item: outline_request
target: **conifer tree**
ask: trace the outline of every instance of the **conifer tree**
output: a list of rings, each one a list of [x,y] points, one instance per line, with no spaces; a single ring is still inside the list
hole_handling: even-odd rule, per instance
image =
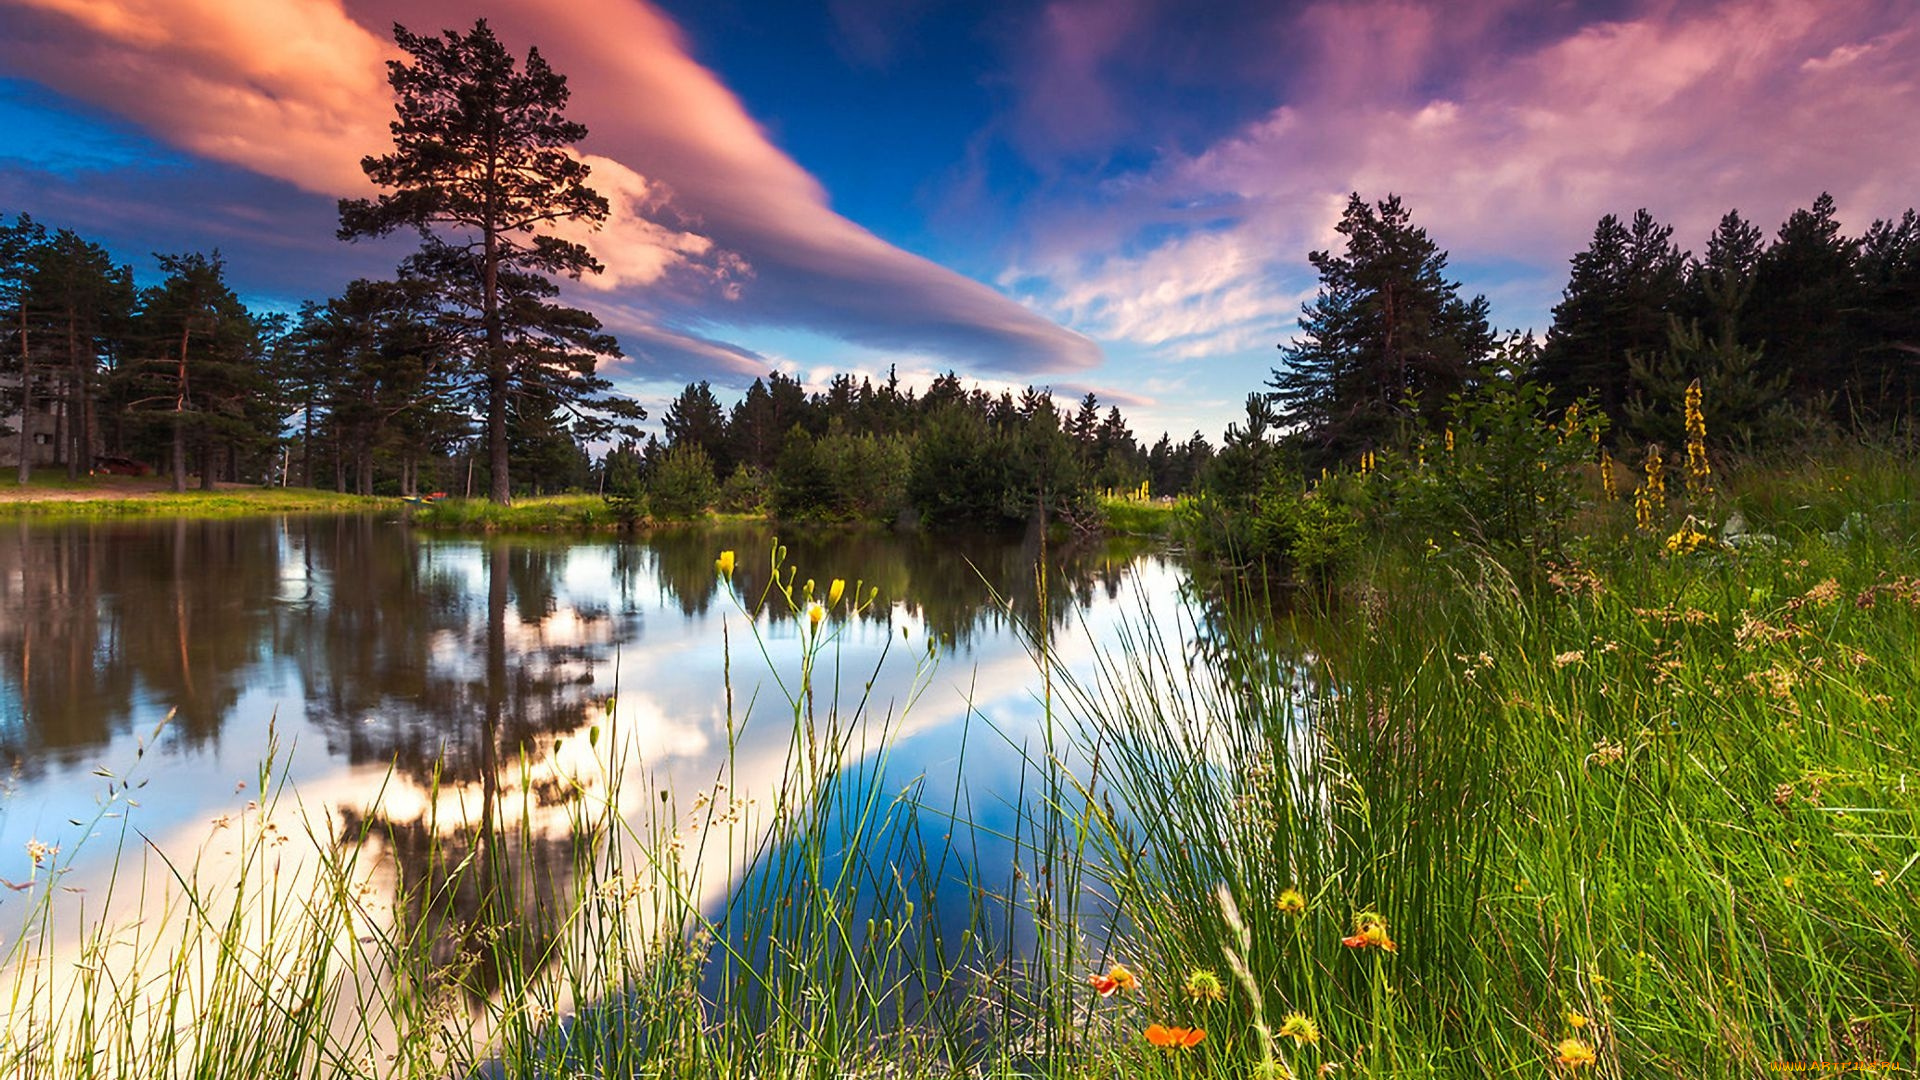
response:
[[[1637,210],[1629,226],[1610,213],[1599,220],[1588,248],[1573,258],[1570,277],[1546,341],[1528,373],[1532,379],[1552,386],[1559,405],[1590,396],[1604,412],[1617,416],[1630,390],[1630,356],[1649,356],[1666,348],[1669,319],[1682,299],[1687,255],[1671,241],[1672,227],[1659,224],[1646,209]]]
[[[397,96],[393,153],[364,159],[363,167],[375,184],[389,190],[371,200],[342,200],[340,238],[384,235],[404,226],[419,231],[423,249],[407,263],[407,272],[438,284],[450,323],[468,333],[472,393],[482,408],[490,472],[489,496],[498,503],[511,499],[509,425],[511,416],[548,416],[557,407],[570,411],[588,434],[603,434],[644,414],[634,405],[605,396],[609,384],[594,373],[598,360],[620,355],[617,345],[590,313],[551,302],[559,292],[551,277],[598,273],[602,267],[583,246],[554,233],[559,222],[601,224],[610,212],[607,200],[587,185],[589,166],[567,149],[584,138],[587,129],[563,115],[570,95],[565,80],[532,48],[519,66],[482,18],[466,34],[447,30],[437,39],[394,26],[395,39],[410,59],[389,64],[389,79]]]
[[[1747,329],[1755,340],[1764,343],[1768,376],[1786,374],[1790,391],[1801,401],[1831,401],[1839,408],[1842,396],[1855,393],[1859,383],[1852,366],[1851,313],[1858,309],[1861,297],[1854,270],[1860,244],[1842,235],[1833,197],[1823,192],[1810,208],[1793,211],[1757,264]]]
[[[1373,207],[1354,193],[1337,228],[1346,239],[1346,252],[1315,251],[1309,259],[1322,276],[1318,298],[1303,308],[1300,338],[1282,346],[1286,364],[1273,372],[1270,384],[1280,423],[1296,425],[1311,454],[1319,460],[1343,458],[1394,440],[1405,426],[1437,419],[1449,396],[1465,386],[1494,343],[1485,297],[1460,298],[1459,283],[1445,279],[1447,255],[1411,222],[1410,212],[1395,194]]]

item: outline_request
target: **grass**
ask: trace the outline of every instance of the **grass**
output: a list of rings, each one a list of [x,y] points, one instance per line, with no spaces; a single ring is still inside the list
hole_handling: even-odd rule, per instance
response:
[[[1170,536],[1175,524],[1178,504],[1172,501],[1150,501],[1121,496],[1102,496],[1099,501],[1107,533],[1155,537]]]
[[[1837,462],[1734,478],[1725,503],[1693,509],[1716,519],[1736,504],[1763,542],[1675,557],[1616,514],[1596,513],[1570,559],[1533,587],[1468,549],[1421,557],[1383,548],[1341,611],[1300,623],[1274,648],[1271,625],[1203,624],[1182,637],[1145,633],[1094,672],[1066,673],[1081,744],[1098,748],[1103,780],[1085,793],[1114,903],[1138,921],[1129,952],[1152,985],[1179,987],[1184,970],[1224,971],[1229,948],[1246,958],[1266,1016],[1295,1009],[1317,1022],[1318,1042],[1279,1047],[1298,1075],[1334,1062],[1349,1075],[1532,1075],[1590,1069],[1598,1075],[1753,1076],[1796,1062],[1893,1062],[1909,1067],[1920,1044],[1920,935],[1912,915],[1920,879],[1920,738],[1908,703],[1920,696],[1920,559],[1910,462]],[[1161,1015],[1228,1034],[1244,1062],[1260,1042],[1248,993],[1221,1004],[1182,1003]],[[1398,951],[1342,945],[1368,913],[1377,913]],[[1212,891],[1223,883],[1247,925],[1244,942]],[[1303,911],[1280,901],[1289,887],[1306,897]]]
[[[1920,1051],[1920,735],[1909,705],[1920,693],[1920,530],[1912,462],[1859,458],[1736,471],[1695,513],[1716,526],[1738,508],[1749,530],[1741,545],[1674,556],[1663,542],[1685,511],[1642,535],[1625,504],[1596,505],[1562,559],[1533,579],[1479,550],[1376,543],[1332,610],[1278,616],[1204,594],[1179,611],[1145,611],[1092,669],[1067,670],[1037,627],[1035,705],[1046,721],[1022,776],[1008,778],[1013,824],[990,831],[960,805],[928,805],[887,770],[887,746],[906,703],[867,702],[859,674],[838,671],[832,616],[794,644],[753,641],[786,690],[776,700],[727,706],[729,745],[767,724],[790,733],[786,764],[769,780],[726,772],[708,793],[640,791],[641,814],[619,796],[622,733],[589,731],[593,773],[560,773],[541,755],[509,763],[482,819],[373,813],[308,837],[314,886],[288,900],[267,881],[286,834],[248,825],[243,888],[170,869],[192,936],[94,924],[68,990],[27,956],[57,939],[45,921],[12,940],[10,1026],[0,1065],[9,1075],[448,1075],[494,1059],[512,1076],[1754,1076],[1821,1061],[1897,1075]],[[778,552],[769,602],[808,610]],[[380,866],[403,866],[384,908],[363,892]],[[1138,980],[1102,997],[1088,979],[1119,964]],[[941,910],[940,878],[967,879],[965,910]],[[1171,1028],[1205,1031],[1196,1046],[1159,1047]]]
[[[508,504],[497,504],[482,498],[447,498],[417,508],[412,515],[413,523],[425,528],[454,531],[586,531],[617,528],[621,523],[610,510],[605,499],[599,495],[571,494],[520,499]]]
[[[318,512],[360,512],[397,506],[396,499],[296,488],[221,488],[211,492],[194,490],[179,493],[154,489],[150,482],[135,484],[113,477],[88,477],[69,483],[65,479],[37,478],[23,488],[10,481],[0,481],[0,518],[30,518],[39,520],[131,517],[135,516],[234,517],[262,514]]]

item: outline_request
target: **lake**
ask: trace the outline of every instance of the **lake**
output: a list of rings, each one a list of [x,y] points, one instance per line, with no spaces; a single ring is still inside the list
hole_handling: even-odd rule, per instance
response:
[[[753,832],[749,806],[791,797],[793,747],[828,738],[839,750],[833,767],[928,805],[958,808],[973,828],[1001,839],[1030,792],[1030,758],[1048,744],[1043,686],[1024,628],[1047,627],[1052,651],[1072,671],[1117,642],[1123,627],[1178,607],[1187,578],[1176,558],[1134,541],[1101,541],[1049,552],[1043,585],[1038,542],[850,533],[799,534],[782,540],[797,604],[789,606],[775,583],[774,534],[762,525],[731,525],[658,532],[635,540],[422,534],[391,518],[361,516],[207,521],[124,521],[0,526],[0,746],[9,772],[0,805],[0,878],[27,887],[0,897],[0,926],[57,876],[59,905],[107,895],[114,851],[147,843],[169,863],[150,880],[217,863],[261,800],[295,804],[336,836],[377,825],[383,844],[363,887],[392,905],[431,871],[431,841],[460,823],[518,817],[538,896],[565,894],[581,865],[560,841],[582,783],[619,786],[618,806],[636,834],[697,817]],[[717,913],[746,891],[752,836],[690,851],[701,908]],[[815,630],[804,609],[807,579],[820,599],[842,578],[846,595]],[[464,915],[457,910],[419,920],[451,933]],[[730,581],[714,570],[723,549],[737,553]],[[618,774],[582,782],[589,761]],[[811,651],[810,689],[800,690],[799,672]],[[956,878],[935,888],[995,888]],[[969,857],[986,868],[994,856],[975,845]]]

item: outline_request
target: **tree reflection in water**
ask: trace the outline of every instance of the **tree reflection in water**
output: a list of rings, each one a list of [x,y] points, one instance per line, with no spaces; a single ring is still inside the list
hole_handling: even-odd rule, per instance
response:
[[[719,550],[739,552],[733,586],[751,606],[771,586],[773,532],[755,524],[668,531],[630,542],[423,536],[376,516],[271,520],[8,524],[0,534],[0,746],[25,782],[133,752],[132,740],[173,711],[162,746],[169,770],[209,770],[207,789],[231,788],[232,763],[196,751],[257,737],[275,711],[305,720],[292,738],[333,765],[390,768],[389,784],[409,796],[374,809],[342,805],[344,823],[387,868],[383,877],[402,935],[435,942],[429,977],[482,996],[500,988],[499,957],[535,966],[576,901],[575,790],[555,747],[602,721],[619,667],[683,684],[655,694],[663,726],[709,745],[728,736],[719,718],[718,617],[732,612],[713,571]],[[854,627],[871,639],[892,640],[901,626],[983,663],[1019,658],[1018,625],[1063,628],[1096,597],[1115,600],[1141,549],[1113,543],[1047,551],[1048,587],[1038,584],[1039,538],[939,538],[860,532],[789,536],[782,566],[798,566],[824,590],[834,577],[879,590]],[[769,639],[797,633],[792,612],[769,603],[759,625]],[[927,911],[940,881],[902,877]]]

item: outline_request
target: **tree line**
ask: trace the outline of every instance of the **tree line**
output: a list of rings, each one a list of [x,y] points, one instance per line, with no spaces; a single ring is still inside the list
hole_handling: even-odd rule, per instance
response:
[[[1318,296],[1302,310],[1300,337],[1280,346],[1285,358],[1251,411],[1288,436],[1282,442],[1308,470],[1324,467],[1437,432],[1453,400],[1494,378],[1491,362],[1501,356],[1510,375],[1542,385],[1555,408],[1585,399],[1613,421],[1609,439],[1676,443],[1684,388],[1698,379],[1709,409],[1708,428],[1723,447],[1757,448],[1823,433],[1910,430],[1920,381],[1920,219],[1912,208],[1896,219],[1876,221],[1858,238],[1843,235],[1830,194],[1791,214],[1770,242],[1735,210],[1724,215],[1697,258],[1644,208],[1625,220],[1611,213],[1599,219],[1588,248],[1572,257],[1570,275],[1544,340],[1495,333],[1484,297],[1467,298],[1446,275],[1447,254],[1411,221],[1411,212],[1396,195],[1371,204],[1355,193],[1338,227],[1346,249],[1309,255],[1322,280]]]
[[[934,379],[923,393],[902,386],[894,371],[881,384],[842,373],[813,394],[792,377],[777,371],[755,381],[731,408],[723,407],[708,382],[690,383],[663,413],[664,437],[624,443],[606,457],[606,489],[625,497],[641,496],[654,516],[688,518],[712,508],[741,513],[770,512],[786,520],[894,522],[909,513],[930,528],[1000,528],[1039,518],[1092,525],[1093,496],[1103,491],[1175,494],[1196,489],[1214,450],[1200,433],[1177,445],[1165,434],[1151,448],[1140,444],[1116,405],[1104,409],[1092,391],[1067,408],[1050,391],[1029,386],[1019,393],[967,389],[952,370]]]
[[[23,483],[37,457],[60,464],[77,477],[104,451],[119,466],[159,462],[181,489],[191,467],[208,487],[221,480],[322,482],[330,470],[335,488],[372,492],[376,465],[385,465],[407,494],[427,483],[452,488],[455,458],[496,502],[522,490],[575,486],[587,480],[586,441],[634,432],[645,410],[614,394],[597,369],[620,350],[591,313],[559,303],[558,276],[578,278],[601,269],[585,247],[556,233],[563,226],[598,226],[610,207],[586,182],[590,169],[570,148],[587,134],[566,117],[567,82],[533,49],[517,61],[481,19],[470,31],[427,36],[394,27],[404,58],[388,64],[396,105],[392,152],[362,161],[379,195],[339,203],[342,241],[412,229],[421,243],[388,280],[363,280],[293,316],[250,313],[229,287],[218,252],[158,256],[164,282],[145,291],[96,244],[19,216],[0,233],[0,309],[11,330],[4,414],[20,417],[15,438]]]
[[[965,388],[951,371],[921,393],[843,376],[815,394],[776,371],[725,410],[707,383],[691,384],[667,409],[664,437],[640,438],[641,405],[614,394],[599,368],[621,351],[591,313],[562,304],[558,280],[600,272],[592,253],[571,238],[609,215],[574,147],[587,132],[566,116],[567,82],[533,49],[516,59],[481,19],[469,30],[422,36],[395,26],[393,148],[362,161],[378,195],[339,203],[341,240],[412,231],[420,242],[387,279],[352,281],[336,296],[289,313],[250,312],[231,289],[218,252],[156,255],[161,281],[144,290],[97,242],[23,217],[0,221],[0,417],[11,417],[21,480],[39,459],[79,476],[99,463],[152,465],[174,478],[291,483],[357,491],[479,491],[500,502],[518,493],[593,487],[671,515],[721,506],[837,520],[893,518],[910,507],[929,525],[990,525],[1046,514],[1076,519],[1097,490],[1249,494],[1284,464],[1298,477],[1439,431],[1458,398],[1509,375],[1541,385],[1556,408],[1583,399],[1611,418],[1610,440],[1673,441],[1682,388],[1701,382],[1712,432],[1724,445],[1763,446],[1824,431],[1906,428],[1912,420],[1920,359],[1920,224],[1913,211],[1846,237],[1828,195],[1792,214],[1768,243],[1757,226],[1729,211],[1696,258],[1646,211],[1601,217],[1587,250],[1577,254],[1545,340],[1495,333],[1485,297],[1465,297],[1446,273],[1447,258],[1396,195],[1371,204],[1354,193],[1337,227],[1345,248],[1309,254],[1322,281],[1278,367],[1216,449],[1202,436],[1141,446],[1119,412],[1092,397],[1064,406],[1043,388],[995,395]],[[584,448],[595,441],[616,446],[597,466]]]

